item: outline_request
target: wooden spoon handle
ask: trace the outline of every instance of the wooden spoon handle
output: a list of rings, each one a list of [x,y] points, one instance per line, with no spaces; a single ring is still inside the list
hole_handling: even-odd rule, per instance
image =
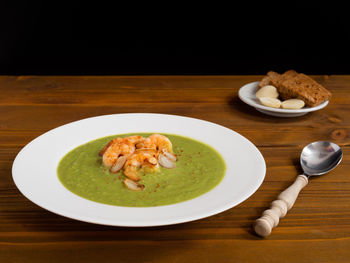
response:
[[[304,175],[300,175],[296,178],[295,182],[281,193],[276,200],[271,203],[270,209],[264,211],[261,217],[255,221],[254,228],[255,232],[259,235],[263,237],[267,236],[271,233],[272,229],[278,225],[279,219],[284,217],[288,211],[292,208],[302,188],[308,184],[308,178]]]

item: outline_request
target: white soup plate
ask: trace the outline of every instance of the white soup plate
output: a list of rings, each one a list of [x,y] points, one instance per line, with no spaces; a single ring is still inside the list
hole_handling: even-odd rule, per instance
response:
[[[72,122],[49,131],[30,142],[20,151],[14,161],[12,171],[14,182],[23,195],[39,206],[54,213],[70,218],[86,222],[106,225],[136,227],[167,225],[191,221],[207,217],[222,212],[235,206],[244,201],[256,191],[263,181],[266,169],[264,158],[259,151],[249,140],[232,130],[210,122],[192,118],[172,115],[156,114],[135,114],[117,114],[94,117]],[[99,138],[111,135],[140,132],[163,133],[175,134],[192,138],[212,146],[221,154],[226,164],[226,173],[221,182],[209,192],[191,200],[169,205],[153,207],[126,207],[109,205],[90,201],[71,192],[62,185],[57,176],[57,167],[61,159],[70,151],[78,146]]]

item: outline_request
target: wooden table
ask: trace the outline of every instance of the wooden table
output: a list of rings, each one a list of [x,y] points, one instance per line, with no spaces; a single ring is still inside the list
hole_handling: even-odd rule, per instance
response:
[[[1,76],[0,82],[0,262],[202,262],[350,262],[350,97],[350,76],[312,76],[334,94],[330,104],[324,109],[301,117],[284,119],[264,115],[244,104],[237,97],[238,89],[247,82],[260,80],[261,76],[97,76],[77,77]],[[264,182],[255,194],[238,206],[214,216],[188,223],[162,227],[136,228],[111,227],[85,223],[58,216],[37,206],[25,198],[14,185],[11,174],[12,162],[22,147],[41,134],[60,125],[83,118],[101,115],[127,112],[147,112],[183,115],[211,121],[235,130],[253,142],[263,154],[267,165],[267,172]],[[313,180],[301,193],[293,208],[269,237],[262,239],[253,233],[251,225],[278,195],[284,189],[301,173],[298,161],[300,152],[305,145],[316,140],[332,140],[343,148],[344,156],[341,165],[328,174]]]

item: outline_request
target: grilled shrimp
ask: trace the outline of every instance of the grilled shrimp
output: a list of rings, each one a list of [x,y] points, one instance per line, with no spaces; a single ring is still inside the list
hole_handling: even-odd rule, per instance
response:
[[[131,136],[123,138],[123,140],[131,143],[135,145],[139,143],[142,143],[145,139],[144,137],[137,135],[133,136]]]
[[[163,135],[157,134],[153,134],[147,138],[138,135],[121,138],[116,138],[110,141],[99,153],[102,158],[103,163],[106,167],[110,168],[110,172],[115,173],[124,168],[124,175],[129,178],[124,180],[125,185],[132,190],[141,190],[145,187],[136,182],[140,180],[138,173],[141,168],[146,172],[153,172],[158,170],[160,165],[166,168],[174,168],[177,158],[172,149],[172,144],[170,140]]]
[[[138,152],[140,153],[135,153],[129,157],[125,164],[124,169],[124,174],[129,178],[134,181],[138,181],[141,179],[140,178],[137,172],[138,172],[140,168],[144,168],[148,171],[154,171],[158,169],[159,167],[158,162],[154,155],[154,154],[149,153],[145,152]]]
[[[106,167],[111,167],[117,160],[120,156],[128,156],[133,153],[135,149],[135,145],[129,142],[125,141],[120,141],[122,142],[113,143],[107,148],[102,157],[103,163]]]
[[[102,158],[103,164],[107,167],[109,167],[111,172],[115,173],[122,169],[127,159],[135,150],[135,145],[145,139],[141,136],[130,136],[125,138],[116,138],[112,140],[101,150],[99,154]]]
[[[144,147],[147,148],[151,148],[155,149],[159,152],[168,151],[166,152],[172,153],[172,144],[171,142],[166,136],[158,134],[153,134],[147,138],[144,142]]]
[[[160,165],[166,168],[175,168],[175,162],[177,161],[177,157],[173,153],[172,148],[172,144],[171,142],[166,136],[158,134],[153,134],[147,138],[144,142],[144,146],[150,148],[154,149],[158,152],[156,156],[158,160]]]
[[[123,141],[123,138],[116,138],[110,141],[100,150],[99,155],[100,156],[102,157],[106,151],[112,144],[119,143]]]

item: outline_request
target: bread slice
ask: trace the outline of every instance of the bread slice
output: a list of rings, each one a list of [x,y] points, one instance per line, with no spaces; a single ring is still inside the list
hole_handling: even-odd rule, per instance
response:
[[[258,86],[260,88],[266,85],[271,85],[275,86],[280,96],[283,100],[292,99],[300,99],[305,102],[306,106],[313,107],[318,105],[327,100],[331,98],[331,93],[321,85],[311,78],[304,74],[295,72],[294,70],[289,70],[283,74],[279,74],[272,71],[268,72],[266,76],[261,80]]]
[[[266,76],[264,76],[262,80],[259,82],[258,87],[261,88],[267,85],[274,85],[271,83],[277,83],[280,78],[281,75],[273,71],[269,71]]]

